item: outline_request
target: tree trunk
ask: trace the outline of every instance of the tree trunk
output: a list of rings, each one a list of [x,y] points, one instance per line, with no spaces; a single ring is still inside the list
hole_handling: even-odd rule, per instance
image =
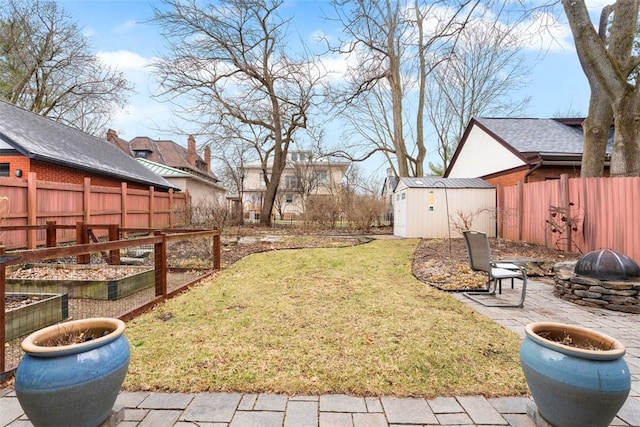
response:
[[[389,84],[391,93],[392,103],[393,135],[393,143],[397,160],[399,176],[404,177],[410,176],[409,167],[409,162],[407,148],[404,140],[403,121],[403,97],[402,80],[400,66],[400,53],[396,46],[397,41],[395,37],[396,33],[398,12],[398,6],[396,5],[395,9],[388,9],[388,22],[387,51],[389,64],[389,68],[387,72],[387,80]]]
[[[599,177],[603,176],[607,145],[610,129],[613,122],[613,111],[608,98],[603,92],[596,94],[593,87],[590,100],[588,116],[583,123],[584,142],[581,169],[581,177]]]
[[[610,27],[610,42],[608,47],[602,38],[603,30],[598,33],[591,22],[584,0],[561,0],[571,28],[580,62],[592,90],[592,107],[600,106],[607,101],[611,103],[615,121],[614,144],[610,169],[611,176],[640,176],[640,113],[638,86],[629,83],[627,79],[635,64],[632,54],[632,48],[635,35],[638,15],[638,0],[618,0],[613,6],[613,21]],[[597,124],[595,116],[589,125],[596,125],[602,128],[606,127],[603,121]],[[585,129],[585,135],[592,131]],[[597,148],[588,146],[589,150]]]
[[[626,95],[622,97],[614,103],[615,127],[614,144],[611,161],[610,172],[610,176],[640,176],[640,107],[638,104],[636,91],[629,90]]]
[[[261,227],[270,227],[272,223],[271,217],[282,175],[282,173],[286,164],[286,150],[279,149],[280,144],[276,144],[276,148],[274,151],[274,158],[271,173],[270,180],[267,185],[264,196],[260,214],[260,221],[259,223]]]
[[[418,104],[418,108],[416,118],[416,144],[418,152],[415,162],[415,177],[424,177],[424,162],[427,155],[427,151],[424,139],[424,112],[426,93],[427,66],[425,57],[424,36],[424,30],[423,25],[424,19],[420,11],[418,1],[416,0],[414,5],[416,13],[416,24],[418,32],[419,83]]]

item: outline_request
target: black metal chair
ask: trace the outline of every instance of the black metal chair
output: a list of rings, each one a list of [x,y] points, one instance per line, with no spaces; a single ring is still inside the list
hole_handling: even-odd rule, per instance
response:
[[[468,253],[471,269],[475,271],[487,272],[488,278],[485,291],[464,292],[464,295],[482,305],[489,307],[523,307],[526,294],[527,278],[526,270],[521,266],[512,263],[504,262],[497,262],[492,260],[489,241],[485,233],[473,230],[466,230],[463,233]],[[518,279],[522,280],[522,291],[519,302],[516,304],[504,302],[493,302],[484,298],[475,298],[480,295],[496,296],[496,289],[500,295],[502,292],[502,279],[511,279],[512,289],[514,285],[513,279]]]

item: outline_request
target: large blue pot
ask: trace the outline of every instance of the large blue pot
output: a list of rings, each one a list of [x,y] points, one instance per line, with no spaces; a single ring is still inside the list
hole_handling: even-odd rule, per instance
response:
[[[15,391],[22,408],[34,426],[92,426],[98,426],[109,417],[127,371],[130,355],[128,342],[123,334],[125,326],[124,322],[111,318],[92,318],[58,324],[37,331],[27,337],[21,344],[25,353],[18,366],[15,378]],[[104,336],[83,343],[59,346],[50,346],[40,345],[46,340],[73,331],[104,331]]]
[[[520,353],[521,365],[530,391],[538,409],[539,415],[552,425],[560,427],[608,426],[624,403],[629,393],[631,384],[629,368],[623,358],[626,350],[620,342],[606,335],[590,329],[559,323],[539,322],[526,325],[526,335],[521,346]],[[562,344],[562,339],[568,340],[579,347]],[[604,350],[584,349],[585,344]]]

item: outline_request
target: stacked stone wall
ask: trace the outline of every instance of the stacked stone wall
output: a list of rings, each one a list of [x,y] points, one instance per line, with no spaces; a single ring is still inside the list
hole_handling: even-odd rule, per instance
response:
[[[566,264],[556,269],[554,295],[565,300],[581,305],[629,313],[640,314],[640,278],[622,281],[611,281],[575,275],[570,265]]]

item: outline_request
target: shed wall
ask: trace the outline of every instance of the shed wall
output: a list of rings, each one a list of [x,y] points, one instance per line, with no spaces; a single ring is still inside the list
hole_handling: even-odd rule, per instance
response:
[[[396,199],[396,215],[394,223],[394,234],[403,237],[438,238],[457,238],[462,237],[456,230],[455,223],[461,223],[459,212],[466,217],[473,215],[471,228],[484,232],[490,237],[496,237],[496,222],[495,218],[496,198],[496,190],[492,188],[487,189],[483,188],[448,189],[440,188],[406,188],[398,193],[406,192],[406,199]]]

